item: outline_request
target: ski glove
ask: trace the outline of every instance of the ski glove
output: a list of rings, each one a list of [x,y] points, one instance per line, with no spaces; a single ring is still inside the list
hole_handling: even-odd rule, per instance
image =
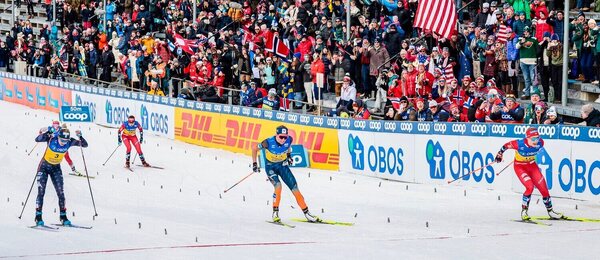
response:
[[[503,154],[502,152],[498,152],[495,158],[495,162],[498,163],[502,162],[503,160]]]
[[[283,162],[283,165],[286,166],[292,166],[294,161],[293,162],[293,158],[292,158],[290,153],[287,153],[287,156],[286,161]]]
[[[257,162],[253,162],[252,166],[253,172],[258,173],[260,172],[260,168],[258,166]]]
[[[120,146],[122,144],[122,140],[120,135],[118,135],[118,145]]]
[[[80,130],[76,130],[75,132],[77,137],[81,138],[82,136],[82,134]]]
[[[144,138],[143,137],[143,132],[140,132],[140,137],[139,142],[142,143],[143,143]]]

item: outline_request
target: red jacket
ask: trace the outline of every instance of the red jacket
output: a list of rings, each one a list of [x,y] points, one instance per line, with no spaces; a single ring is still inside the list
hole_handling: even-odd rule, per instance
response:
[[[433,75],[429,72],[425,70],[424,75],[420,75],[418,72],[416,76],[419,82],[415,82],[419,84],[421,88],[417,90],[416,91],[418,95],[423,96],[428,96],[430,95],[432,91],[432,87],[435,80]]]
[[[319,59],[314,61],[313,61],[311,65],[311,70],[312,82],[315,83],[317,82],[317,73],[322,73],[323,75],[325,71],[324,64],[321,59]]]
[[[307,40],[299,42],[294,52],[299,52],[302,54],[299,61],[304,62],[304,55],[309,54],[311,54],[310,53],[312,49],[312,43],[311,41],[307,39]]]
[[[417,69],[412,71],[413,72],[407,72],[405,76],[402,80],[402,82],[406,90],[406,95],[410,97],[414,97],[416,94],[416,77],[418,73]]]

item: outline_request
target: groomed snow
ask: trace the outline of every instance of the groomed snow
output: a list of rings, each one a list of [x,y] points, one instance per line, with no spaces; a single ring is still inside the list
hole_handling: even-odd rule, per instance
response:
[[[295,229],[270,224],[272,187],[263,173],[251,177],[226,194],[222,191],[249,173],[250,157],[201,147],[146,134],[143,149],[149,163],[167,168],[163,170],[134,167],[134,174],[124,169],[124,147],[120,148],[106,166],[101,165],[117,144],[116,130],[91,124],[73,124],[70,129],[81,129],[91,146],[84,151],[93,190],[99,216],[95,220],[86,178],[66,175],[67,163],[63,162],[66,198],[70,219],[76,224],[94,226],[91,230],[61,228],[55,233],[26,228],[33,224],[36,190],[32,192],[23,219],[17,219],[45,147],[42,143],[28,156],[39,128],[49,125],[58,115],[45,111],[33,110],[21,105],[0,102],[0,163],[0,259],[20,256],[39,259],[348,259],[597,259],[599,253],[600,223],[552,221],[552,226],[531,225],[510,221],[519,218],[521,195],[513,192],[462,187],[460,182],[440,186],[393,182],[357,175],[309,169],[295,169],[294,173],[311,211],[325,219],[354,222],[352,227],[291,222],[291,218],[303,217],[288,189],[284,188],[280,215],[284,221],[296,225]],[[555,209],[571,216],[600,218],[600,203],[591,201],[580,201],[554,198]],[[50,181],[47,186],[44,214],[45,223],[58,223],[57,201],[53,186]],[[545,210],[538,195],[533,197],[530,215],[545,215]],[[79,171],[84,170],[79,147],[73,147],[70,152]]]

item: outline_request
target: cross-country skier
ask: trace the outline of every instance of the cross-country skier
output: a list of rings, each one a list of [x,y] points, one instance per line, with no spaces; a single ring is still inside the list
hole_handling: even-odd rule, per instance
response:
[[[266,139],[252,149],[253,171],[257,173],[261,171],[257,164],[257,155],[260,150],[264,150],[265,160],[266,164],[265,169],[267,175],[274,187],[274,191],[273,212],[272,217],[274,222],[280,222],[279,211],[279,205],[281,198],[282,184],[281,186],[280,177],[292,192],[298,204],[308,221],[313,222],[321,222],[320,218],[311,214],[308,209],[303,196],[298,188],[296,180],[289,167],[293,162],[290,154],[291,152],[292,137],[288,136],[288,130],[284,125],[276,127],[276,135]]]
[[[47,142],[47,147],[42,159],[38,167],[37,173],[38,193],[36,201],[36,215],[35,217],[36,225],[44,225],[42,214],[43,203],[47,181],[49,176],[55,188],[59,200],[60,220],[63,225],[69,225],[71,224],[66,215],[65,199],[63,185],[63,178],[60,164],[71,146],[75,146],[88,147],[88,143],[82,136],[80,130],[76,130],[76,136],[80,139],[78,140],[70,137],[70,132],[67,128],[63,128],[56,132],[52,133],[43,128],[41,132],[35,139],[36,142]]]
[[[549,216],[554,219],[562,219],[563,215],[554,211],[551,199],[546,182],[535,160],[536,155],[544,147],[544,142],[540,137],[537,128],[530,127],[526,132],[526,137],[522,139],[514,140],[504,144],[496,156],[495,161],[499,163],[503,161],[503,154],[507,149],[515,149],[514,170],[517,176],[526,189],[523,195],[521,217],[524,221],[531,219],[528,214],[528,208],[534,187],[536,187],[541,194]]]
[[[143,135],[143,129],[140,123],[136,121],[134,116],[130,115],[127,121],[123,122],[121,126],[118,131],[118,145],[121,145],[121,143],[124,143],[126,147],[126,162],[125,167],[128,168],[130,167],[130,161],[131,145],[133,144],[139,156],[142,163],[146,168],[151,166],[146,162],[145,158],[141,149],[141,144],[144,140]],[[140,135],[139,142],[136,135],[136,130],[139,130]]]
[[[42,132],[42,130],[52,134],[59,131],[59,130],[63,128],[67,128],[65,123],[61,126],[59,121],[55,120],[53,120],[52,124],[50,127],[49,125],[47,129],[41,129],[39,133],[40,135]],[[64,156],[65,161],[68,163],[73,173],[77,175],[81,175],[81,173],[77,171],[72,160],[71,159],[68,152],[66,152]]]

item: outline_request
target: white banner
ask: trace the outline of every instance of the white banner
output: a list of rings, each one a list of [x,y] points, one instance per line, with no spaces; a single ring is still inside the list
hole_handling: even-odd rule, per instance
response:
[[[97,124],[116,128],[120,127],[122,123],[126,121],[129,115],[134,115],[137,121],[142,125],[144,132],[151,133],[174,139],[174,108],[170,106],[154,103],[150,101],[146,102],[122,98],[112,97],[108,96],[84,93],[85,92],[72,91],[73,104],[80,106],[89,106],[92,116],[93,122]]]
[[[430,135],[397,133],[393,134],[370,131],[343,130],[338,130],[340,146],[340,171],[367,175],[387,179],[420,183],[446,185],[448,181],[454,180],[494,161],[497,152],[503,144],[517,138],[464,136],[458,135]],[[541,172],[546,180],[551,196],[595,200],[599,200],[600,190],[600,162],[597,155],[598,143],[549,139],[545,143],[545,148],[538,154],[537,161]],[[512,165],[499,175],[495,175],[513,161],[515,150],[508,150],[504,155],[504,162],[497,164],[493,164],[475,172],[462,180],[455,183],[457,185],[523,192],[524,188],[516,176]],[[534,193],[539,194],[536,188]]]

